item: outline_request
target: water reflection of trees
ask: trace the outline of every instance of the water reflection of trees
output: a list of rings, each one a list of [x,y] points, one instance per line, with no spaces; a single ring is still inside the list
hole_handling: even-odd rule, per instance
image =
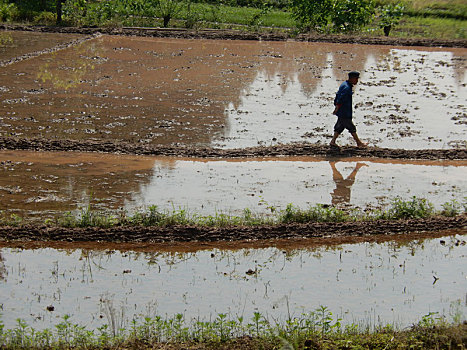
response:
[[[364,71],[368,61],[374,59],[381,68],[391,60],[391,47],[385,46],[344,45],[318,43],[276,42],[243,42],[133,38],[104,36],[75,47],[35,59],[34,66],[22,62],[9,68],[3,83],[10,90],[3,101],[15,101],[14,107],[4,103],[0,107],[0,112],[9,112],[13,108],[17,116],[8,121],[12,126],[7,130],[0,126],[0,132],[20,132],[27,137],[42,136],[51,137],[124,141],[159,144],[185,144],[210,145],[212,139],[225,134],[225,129],[228,125],[226,110],[230,106],[239,107],[245,94],[259,76],[268,79],[279,79],[280,88],[284,91],[298,80],[304,95],[311,98],[320,82],[331,77],[323,77],[323,71],[331,67],[334,78],[338,81],[346,80],[346,71],[355,70]],[[465,70],[465,59],[454,59],[454,69],[460,80]],[[30,91],[26,103],[20,103],[25,91]],[[329,90],[329,97],[335,93]],[[34,120],[26,119],[32,115]]]
[[[0,210],[13,210],[17,213],[26,213],[30,216],[37,215],[40,220],[67,211],[72,211],[88,203],[95,210],[113,210],[123,208],[126,202],[130,200],[133,193],[139,193],[141,187],[149,184],[153,176],[154,170],[154,159],[150,158],[125,156],[86,154],[65,155],[44,153],[39,157],[33,153],[29,155],[23,152],[16,155],[10,153],[8,157],[9,167],[0,167],[0,174],[5,173],[0,178],[0,187],[11,190],[0,192],[1,205]],[[165,166],[170,167],[172,163],[169,159],[167,162],[161,161]]]

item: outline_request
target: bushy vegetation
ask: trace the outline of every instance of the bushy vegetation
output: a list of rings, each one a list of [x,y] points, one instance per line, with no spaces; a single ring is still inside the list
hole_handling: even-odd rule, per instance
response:
[[[342,326],[340,318],[335,318],[326,307],[322,306],[315,310],[297,317],[287,319],[285,322],[271,321],[259,312],[255,312],[252,318],[248,320],[240,316],[230,320],[226,314],[218,314],[213,321],[205,321],[197,319],[186,320],[183,314],[178,314],[173,317],[147,317],[141,320],[134,320],[128,328],[118,328],[111,322],[94,330],[88,330],[83,326],[71,323],[70,316],[66,315],[54,329],[36,330],[29,326],[21,319],[17,320],[17,326],[13,329],[5,329],[0,322],[0,348],[5,349],[150,349],[160,348],[181,349],[298,349],[464,349],[467,345],[467,325],[458,323],[448,323],[445,318],[433,313],[424,316],[422,320],[408,329],[400,331],[391,325],[379,326],[371,329],[368,324],[364,327],[353,324]]]
[[[27,21],[37,24],[51,25],[55,22],[75,26],[132,26],[202,28],[221,28],[262,31],[266,30],[287,31],[292,35],[300,31],[329,32],[353,32],[365,34],[392,35],[402,37],[465,38],[465,22],[467,18],[467,4],[462,0],[429,0],[425,1],[389,0],[199,0],[35,0],[0,0],[0,21]]]
[[[423,198],[413,197],[407,201],[397,196],[387,209],[362,210],[356,208],[342,209],[329,205],[319,204],[302,209],[289,203],[284,210],[273,206],[267,206],[270,212],[269,214],[257,214],[246,208],[241,216],[222,213],[216,213],[212,215],[200,215],[184,209],[161,210],[155,205],[151,206],[146,210],[138,211],[131,215],[122,210],[114,213],[94,210],[90,204],[78,213],[68,212],[59,217],[46,219],[44,223],[51,226],[68,227],[97,227],[142,226],[147,227],[152,226],[167,227],[178,225],[213,227],[251,226],[288,224],[297,223],[367,221],[380,220],[421,219],[437,215],[449,217],[465,214],[467,210],[467,196],[463,203],[453,200],[442,205],[442,209],[436,210],[433,204]],[[10,217],[0,215],[0,225],[7,226],[20,226],[28,221],[13,213]]]

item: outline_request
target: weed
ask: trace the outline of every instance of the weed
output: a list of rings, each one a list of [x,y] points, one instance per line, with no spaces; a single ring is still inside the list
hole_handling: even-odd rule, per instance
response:
[[[442,205],[443,210],[437,211],[432,203],[423,198],[413,197],[409,200],[404,200],[397,196],[391,203],[390,207],[386,211],[382,208],[369,210],[363,210],[352,208],[344,210],[330,205],[320,204],[303,209],[297,207],[290,203],[282,210],[276,207],[266,207],[272,211],[269,215],[254,213],[249,208],[243,209],[243,215],[238,216],[217,212],[213,215],[206,215],[192,214],[186,209],[175,209],[162,211],[155,205],[149,207],[145,210],[136,211],[132,216],[122,210],[115,213],[94,210],[90,204],[84,208],[77,214],[66,212],[60,216],[52,219],[48,218],[44,221],[47,226],[72,227],[100,227],[105,228],[118,226],[169,227],[177,225],[211,227],[253,226],[321,222],[333,223],[359,221],[413,219],[422,219],[437,215],[449,217],[466,214],[467,208],[467,197],[461,204],[455,199]],[[0,226],[18,226],[28,223],[16,214],[11,214],[9,218],[4,215],[0,215]]]
[[[423,198],[418,198],[414,196],[411,200],[405,201],[398,197],[395,198],[392,203],[392,207],[385,213],[385,218],[390,219],[411,219],[426,218],[434,214],[434,205],[427,200]]]
[[[18,320],[15,328],[6,330],[0,322],[0,342],[2,349],[40,349],[139,348],[143,344],[149,348],[158,348],[158,344],[171,342],[171,349],[190,348],[190,344],[205,345],[214,348],[222,348],[239,339],[250,339],[246,346],[256,344],[255,348],[271,349],[276,348],[286,349],[319,348],[325,343],[328,348],[338,349],[359,348],[385,349],[390,348],[409,348],[414,349],[435,348],[444,349],[465,347],[466,341],[464,335],[466,326],[459,323],[449,324],[435,313],[427,314],[416,324],[408,330],[398,331],[391,326],[380,327],[372,333],[353,324],[342,330],[339,319],[334,319],[327,307],[323,306],[298,318],[288,319],[285,324],[277,323],[273,325],[260,312],[255,312],[250,322],[245,326],[242,318],[229,319],[226,314],[220,314],[212,321],[195,320],[189,323],[181,313],[171,318],[162,319],[159,315],[153,318],[146,317],[141,321],[133,320],[129,329],[120,329],[120,336],[111,333],[107,324],[94,331],[87,330],[82,326],[71,323],[68,315],[52,330],[37,331],[30,327],[22,320]]]

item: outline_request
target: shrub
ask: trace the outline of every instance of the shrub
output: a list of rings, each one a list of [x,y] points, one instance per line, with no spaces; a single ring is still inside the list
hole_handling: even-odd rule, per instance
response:
[[[7,3],[4,1],[0,0],[0,21],[10,21],[15,19],[19,17],[19,13],[18,9],[15,4],[11,3]]]
[[[345,32],[354,31],[370,23],[373,18],[375,9],[373,0],[338,0],[334,2],[333,9],[331,13],[331,20],[333,27],[333,31],[338,32]]]

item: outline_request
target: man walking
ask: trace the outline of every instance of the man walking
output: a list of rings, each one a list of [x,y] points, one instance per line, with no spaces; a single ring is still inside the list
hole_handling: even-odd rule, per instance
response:
[[[357,84],[359,79],[360,73],[352,70],[348,75],[348,80],[342,83],[339,88],[334,101],[335,108],[333,112],[338,118],[334,128],[334,135],[330,143],[330,147],[338,147],[336,141],[340,134],[346,129],[350,132],[357,144],[357,147],[362,148],[368,146],[360,140],[356,132],[356,128],[352,121],[352,116],[353,112],[352,107],[353,86]]]

